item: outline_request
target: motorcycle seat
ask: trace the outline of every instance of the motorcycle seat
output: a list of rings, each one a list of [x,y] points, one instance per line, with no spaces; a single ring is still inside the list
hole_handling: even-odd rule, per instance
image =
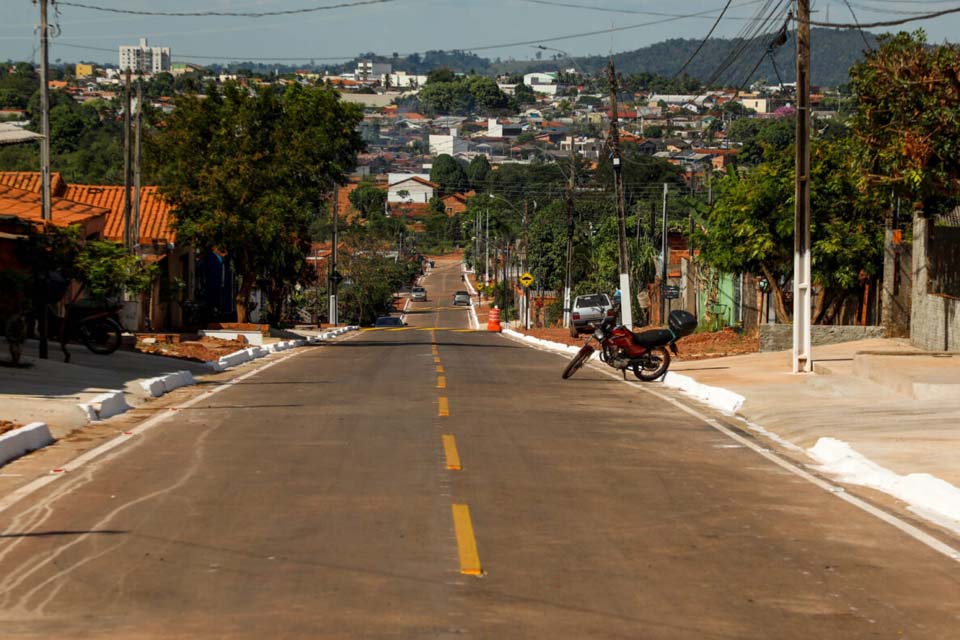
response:
[[[669,330],[665,329],[653,329],[637,333],[633,333],[633,342],[637,345],[647,348],[666,345],[672,342],[674,339],[673,333]]]

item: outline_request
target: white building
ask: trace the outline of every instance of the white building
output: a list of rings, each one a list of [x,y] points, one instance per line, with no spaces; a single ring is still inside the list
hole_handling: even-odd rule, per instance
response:
[[[397,71],[389,74],[390,86],[397,88],[416,88],[424,86],[427,81],[427,75],[421,75],[409,74],[404,71]]]
[[[534,72],[523,75],[523,83],[531,88],[534,92],[549,95],[556,95],[560,88],[557,78],[557,72]]]
[[[754,111],[759,114],[765,114],[769,112],[769,104],[767,98],[740,98],[738,101],[746,108]]]
[[[429,135],[429,150],[431,155],[435,156],[443,154],[454,155],[469,151],[469,145],[468,141],[460,137],[457,128],[449,128],[449,135],[435,134]]]
[[[391,74],[392,69],[392,65],[388,63],[379,63],[368,60],[358,61],[355,73],[356,79],[360,81],[378,81],[383,82],[385,78]]]
[[[388,203],[428,203],[435,194],[438,185],[429,181],[429,174],[417,174],[409,173],[405,174],[392,173],[388,175]]]
[[[121,71],[125,71],[129,68],[133,73],[152,73],[169,72],[171,68],[171,58],[170,47],[149,47],[146,38],[141,38],[138,46],[119,46],[119,67]]]

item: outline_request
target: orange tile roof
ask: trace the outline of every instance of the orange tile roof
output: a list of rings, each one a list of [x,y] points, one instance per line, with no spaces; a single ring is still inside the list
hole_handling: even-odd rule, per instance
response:
[[[123,234],[124,200],[124,186],[114,186],[68,185],[65,194],[67,199],[109,209],[104,235],[109,239],[120,242]],[[156,186],[141,187],[140,204],[140,244],[149,244],[155,241],[174,243],[176,238],[172,225],[171,207],[160,195]]]
[[[41,176],[40,172],[36,172],[24,171],[20,172],[10,171],[0,171],[0,185],[4,185],[37,193],[41,192]],[[51,173],[51,193],[53,196],[62,197],[66,186],[60,173]]]
[[[110,213],[108,209],[75,202],[65,198],[53,197],[51,203],[52,223],[58,226],[68,226],[74,224],[84,225],[87,229],[87,233],[98,232],[103,228],[100,219],[104,219]],[[4,185],[0,185],[0,215],[13,215],[27,220],[38,221],[42,220],[42,206],[41,195],[35,192]]]

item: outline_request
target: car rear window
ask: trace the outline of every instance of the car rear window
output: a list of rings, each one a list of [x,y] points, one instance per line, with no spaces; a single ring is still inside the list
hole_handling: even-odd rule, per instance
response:
[[[578,297],[576,303],[578,307],[587,307],[608,306],[609,302],[606,296],[601,294],[596,295],[589,295]]]
[[[425,289],[421,287],[414,287],[412,291],[415,293],[425,292]]]

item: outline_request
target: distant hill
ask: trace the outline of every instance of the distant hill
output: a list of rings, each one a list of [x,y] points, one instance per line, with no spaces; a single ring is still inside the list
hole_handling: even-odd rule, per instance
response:
[[[710,39],[685,71],[702,82],[712,81],[727,86],[737,86],[760,79],[777,82],[777,72],[784,82],[793,82],[795,78],[795,32],[790,32],[786,43],[777,50],[773,57],[777,68],[767,57],[749,80],[746,76],[762,57],[771,39],[769,35],[749,41],[738,39]],[[821,28],[811,30],[811,81],[814,85],[832,87],[847,83],[849,66],[863,59],[864,36],[872,49],[877,47],[877,38],[874,34],[853,29],[842,30]],[[618,72],[629,74],[643,71],[668,76],[673,75],[697,48],[701,41],[697,39],[672,39],[632,51],[615,54],[614,59]],[[585,71],[597,71],[607,64],[607,56],[577,58],[578,63]],[[714,77],[722,61],[738,48],[742,48],[735,61],[715,79]]]

